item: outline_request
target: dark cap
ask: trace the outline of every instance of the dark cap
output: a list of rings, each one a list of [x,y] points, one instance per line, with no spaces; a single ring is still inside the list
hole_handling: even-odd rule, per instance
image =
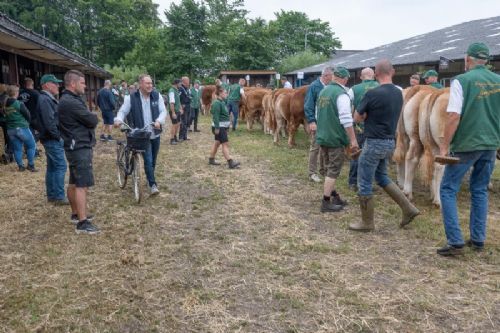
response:
[[[43,75],[40,81],[40,85],[41,83],[42,85],[49,82],[58,83],[64,82],[63,81],[58,79],[52,74],[46,74],[44,75]]]
[[[477,43],[473,43],[468,47],[467,51],[467,55],[468,55],[475,58],[484,60],[488,60],[490,56],[490,52],[489,49],[486,44],[478,42]]]
[[[438,73],[434,70],[429,70],[425,72],[423,76],[424,80],[425,78],[434,77],[438,77]]]
[[[350,78],[350,74],[346,67],[338,66],[334,69],[334,75],[339,78]]]

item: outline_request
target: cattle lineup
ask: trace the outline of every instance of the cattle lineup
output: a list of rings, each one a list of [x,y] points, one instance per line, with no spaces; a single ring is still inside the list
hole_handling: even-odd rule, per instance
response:
[[[322,193],[318,195],[318,209],[327,215],[341,211],[349,204],[335,186],[345,163],[349,165],[349,188],[358,195],[360,215],[358,219],[348,225],[351,231],[371,232],[375,229],[374,181],[401,209],[401,227],[407,226],[423,212],[413,204],[413,183],[416,173],[429,188],[430,202],[441,208],[447,243],[436,252],[444,256],[462,255],[466,244],[479,251],[485,246],[488,205],[488,191],[500,143],[500,76],[487,69],[489,50],[484,43],[474,43],[469,46],[465,60],[466,71],[452,80],[450,88],[437,83],[438,74],[435,70],[410,75],[408,88],[403,89],[392,82],[395,71],[390,61],[381,58],[374,67],[361,70],[361,83],[347,87],[350,77],[349,69],[340,66],[323,68],[321,75],[310,84],[294,88],[284,76],[281,80],[281,88],[249,86],[244,77],[233,83],[218,80],[212,85],[202,85],[200,81],[184,77],[173,80],[168,90],[158,92],[150,75],[142,74],[130,88],[125,81],[117,88],[108,79],[98,94],[97,103],[102,117],[101,142],[114,142],[111,129],[125,125],[133,131],[127,134],[131,141],[145,138],[141,150],[145,177],[151,196],[159,195],[161,186],[156,181],[155,173],[161,137],[168,137],[169,145],[188,144],[191,135],[199,131],[199,115],[210,116],[214,142],[207,154],[209,168],[220,165],[216,157],[220,149],[229,169],[239,169],[242,164],[231,157],[229,145],[231,132],[240,131],[239,123],[244,122],[248,131],[258,122],[276,146],[286,139],[288,147],[294,147],[297,131],[302,127],[310,139],[308,175],[311,182],[323,183]],[[87,208],[88,189],[94,185],[92,161],[99,118],[88,107],[82,98],[86,87],[85,75],[77,70],[69,70],[61,81],[49,72],[42,76],[41,91],[34,90],[32,79],[26,79],[24,87],[0,85],[2,127],[5,146],[3,157],[6,163],[16,161],[19,172],[37,172],[35,157],[39,153],[35,141],[41,141],[47,158],[46,177],[46,195],[49,202],[58,205],[69,205],[77,233],[95,234],[100,232]],[[456,200],[460,185],[468,172],[471,201],[470,238],[464,239],[458,223]],[[398,181],[391,180],[389,170],[394,164]],[[69,182],[64,183],[69,168]],[[23,160],[24,153],[28,161],[26,166]]]

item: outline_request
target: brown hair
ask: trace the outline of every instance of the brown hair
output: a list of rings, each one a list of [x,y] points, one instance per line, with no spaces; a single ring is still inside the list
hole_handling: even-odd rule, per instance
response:
[[[17,92],[18,93],[20,88],[14,85],[10,85],[8,86],[7,87],[6,92],[9,97],[14,98]]]
[[[70,85],[71,83],[76,81],[80,79],[81,77],[85,77],[83,73],[77,70],[70,70],[66,72],[64,76],[64,83],[66,87]]]
[[[216,96],[220,96],[220,94],[224,91],[225,91],[224,87],[221,85],[217,85],[215,91]]]

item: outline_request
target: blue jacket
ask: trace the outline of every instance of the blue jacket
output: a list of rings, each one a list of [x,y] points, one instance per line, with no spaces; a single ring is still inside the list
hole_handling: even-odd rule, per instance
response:
[[[307,123],[311,123],[316,122],[316,104],[319,94],[324,87],[323,83],[318,78],[310,85],[307,91],[304,101],[304,110],[305,116]]]
[[[112,89],[103,88],[99,90],[97,99],[98,105],[101,111],[113,111],[115,108],[115,102],[116,104],[115,98],[111,90]]]

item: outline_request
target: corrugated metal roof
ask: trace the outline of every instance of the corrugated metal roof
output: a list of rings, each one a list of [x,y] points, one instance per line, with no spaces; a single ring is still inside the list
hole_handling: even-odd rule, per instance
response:
[[[319,73],[326,66],[343,66],[351,70],[363,68],[368,66],[373,67],[379,59],[385,58],[390,59],[393,65],[398,65],[422,63],[437,63],[441,56],[453,60],[463,60],[466,49],[472,42],[484,42],[489,46],[491,56],[500,57],[500,16],[490,18],[471,21],[463,23],[410,38],[377,47],[358,53],[339,58],[335,57],[326,62],[291,72],[286,74],[297,74],[298,72],[311,73]]]
[[[9,51],[20,54],[27,57],[64,67],[77,69],[103,77],[108,78],[113,76],[107,71],[81,56],[38,34],[6,16],[5,14],[0,13],[0,38],[1,44]]]

